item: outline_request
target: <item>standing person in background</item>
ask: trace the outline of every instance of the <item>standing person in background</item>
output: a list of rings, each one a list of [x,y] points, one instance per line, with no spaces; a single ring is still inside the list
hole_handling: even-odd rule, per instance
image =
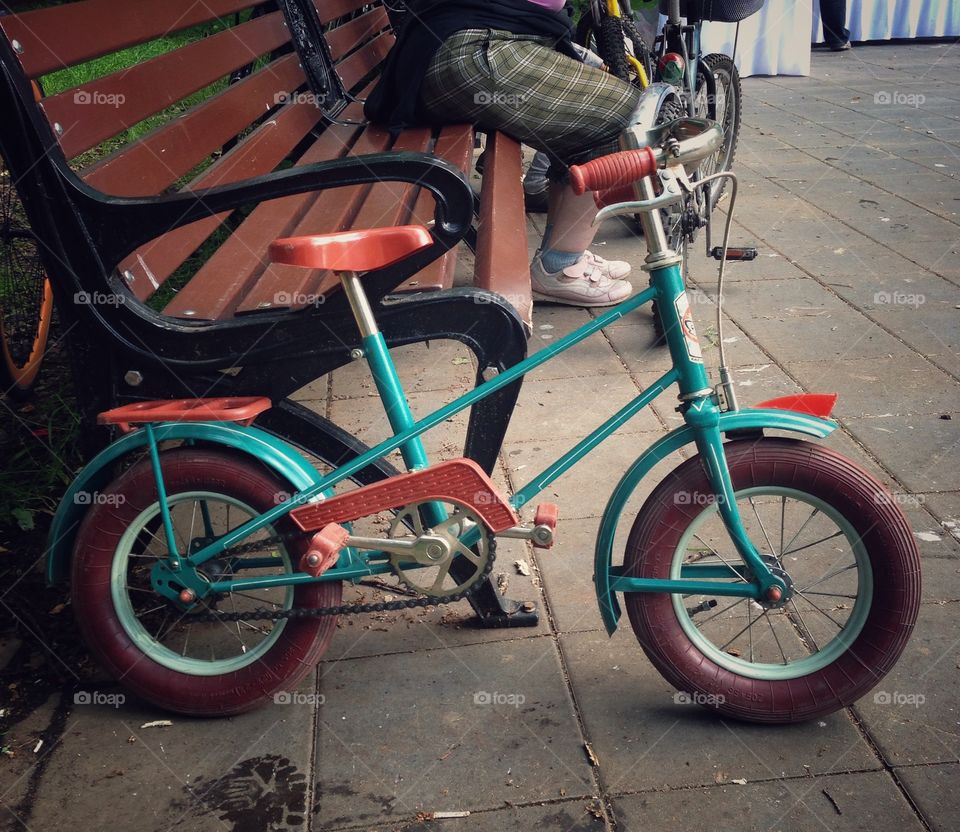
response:
[[[846,0],[820,0],[819,4],[821,20],[825,41],[832,51],[842,51],[849,50],[851,46],[849,38],[850,34],[849,30],[845,28],[846,16]]]
[[[561,0],[423,0],[408,3],[409,12],[379,82],[366,103],[366,117],[394,129],[414,124],[472,123],[484,129],[499,130],[547,154],[553,159],[546,232],[530,269],[535,299],[587,307],[615,305],[631,294],[628,262],[604,260],[587,250],[597,232],[592,223],[596,210],[592,193],[575,196],[568,180],[567,166],[619,150],[619,135],[632,123],[639,99],[637,88],[581,61],[572,41],[573,26]]]

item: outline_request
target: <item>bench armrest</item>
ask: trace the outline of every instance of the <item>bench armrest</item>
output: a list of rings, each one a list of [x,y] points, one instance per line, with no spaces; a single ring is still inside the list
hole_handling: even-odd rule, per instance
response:
[[[390,151],[306,165],[219,187],[150,198],[125,198],[106,195],[89,187],[73,175],[65,177],[80,216],[87,220],[87,231],[108,273],[136,248],[178,227],[243,206],[310,191],[383,182],[401,182],[419,185],[429,190],[436,200],[435,223],[430,230],[435,243],[412,257],[419,269],[441,256],[464,237],[471,227],[474,197],[469,182],[460,170],[441,159],[426,154],[402,151]]]

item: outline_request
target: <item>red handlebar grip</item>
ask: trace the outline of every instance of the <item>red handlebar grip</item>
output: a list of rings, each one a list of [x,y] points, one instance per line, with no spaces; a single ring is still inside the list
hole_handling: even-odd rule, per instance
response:
[[[656,171],[657,165],[655,154],[650,147],[623,151],[604,156],[580,165],[570,166],[571,183],[574,191],[578,196],[588,190],[594,191],[615,188],[631,183],[650,175]]]

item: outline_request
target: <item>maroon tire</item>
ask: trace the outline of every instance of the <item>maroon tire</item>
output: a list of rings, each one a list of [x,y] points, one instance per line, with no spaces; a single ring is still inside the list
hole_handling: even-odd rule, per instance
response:
[[[191,715],[227,715],[243,712],[271,700],[277,692],[293,689],[320,660],[336,628],[335,616],[235,625],[241,648],[231,647],[224,634],[211,633],[214,639],[239,653],[235,659],[194,672],[192,654],[200,649],[187,633],[209,633],[201,628],[224,628],[223,622],[192,623],[188,613],[151,591],[147,579],[130,589],[137,568],[145,575],[157,556],[131,547],[130,528],[144,528],[133,540],[137,548],[163,536],[156,520],[143,520],[157,510],[157,493],[149,459],[132,466],[105,491],[98,494],[78,533],[72,564],[72,604],[78,625],[93,654],[119,682],[145,699],[168,710]],[[277,505],[278,496],[292,490],[289,485],[259,463],[241,455],[217,449],[175,449],[160,455],[171,510],[183,514],[190,500],[220,509],[210,523],[226,522],[225,529]],[[272,590],[285,606],[314,607],[339,605],[342,587],[337,581]],[[156,641],[150,641],[148,623],[174,611],[168,632],[183,643],[184,666],[178,662],[179,643],[173,648],[160,643],[166,620],[159,628]],[[283,546],[275,571],[291,571],[306,547],[302,538]],[[234,610],[239,596],[226,595],[218,603],[218,610]],[[265,533],[281,534],[295,530],[286,518]],[[259,601],[256,590],[244,599],[248,606]],[[133,605],[151,606],[142,617]],[[199,521],[190,519],[190,537]],[[247,658],[247,638],[255,642]],[[131,558],[146,558],[144,567]],[[126,598],[133,599],[126,615]],[[231,523],[231,507],[238,522]]]
[[[732,717],[755,722],[786,723],[807,720],[847,706],[866,693],[890,670],[904,649],[916,619],[920,597],[920,561],[913,534],[903,514],[882,484],[853,462],[822,446],[797,440],[766,438],[731,442],[725,446],[733,485],[750,538],[769,562],[788,576],[789,599],[774,607],[742,598],[720,598],[698,603],[699,596],[641,593],[626,594],[625,603],[635,634],[654,666],[682,693],[677,701],[698,703]],[[677,578],[680,564],[715,565],[720,572],[733,574],[741,563],[717,514],[707,476],[699,456],[684,462],[651,493],[635,520],[626,546],[625,572],[634,578]],[[780,535],[763,515],[781,520]],[[748,580],[750,575],[737,574],[735,580]]]

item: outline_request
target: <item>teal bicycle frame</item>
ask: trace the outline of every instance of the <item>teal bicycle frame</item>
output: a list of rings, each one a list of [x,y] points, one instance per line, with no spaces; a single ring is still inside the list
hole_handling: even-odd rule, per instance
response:
[[[509,501],[519,510],[674,384],[678,386],[684,425],[663,437],[638,458],[616,486],[603,515],[596,545],[594,578],[601,615],[608,632],[615,631],[620,615],[616,592],[655,592],[720,595],[761,599],[786,591],[786,583],[769,569],[743,526],[725,457],[723,434],[776,428],[823,438],[835,428],[832,422],[806,414],[776,409],[722,410],[707,375],[689,316],[689,304],[677,257],[662,245],[663,232],[656,215],[645,230],[652,251],[647,260],[651,286],[418,421],[414,421],[388,348],[376,325],[356,275],[342,275],[363,339],[363,350],[395,435],[324,476],[313,470],[295,449],[253,427],[212,423],[152,423],[112,444],[88,465],[68,490],[52,525],[48,575],[52,581],[66,573],[72,532],[80,517],[72,499],[79,491],[103,484],[111,465],[121,454],[147,446],[156,478],[168,558],[153,566],[152,581],[155,591],[178,604],[181,590],[191,590],[199,600],[209,594],[328,581],[355,580],[392,571],[387,552],[344,548],[336,565],[317,577],[304,572],[208,581],[197,569],[260,530],[277,522],[293,509],[329,494],[334,486],[399,448],[409,469],[419,469],[429,464],[420,435],[645,305],[656,300],[673,366],[655,383],[607,419],[513,495]],[[729,567],[685,564],[676,580],[630,577],[612,563],[613,544],[620,516],[632,491],[657,462],[692,442],[703,460],[720,516],[743,564],[736,569],[742,580],[731,581]],[[196,551],[179,552],[166,500],[158,444],[170,439],[191,441],[195,439],[227,445],[264,461],[298,490],[290,498],[211,542],[201,541]],[[276,565],[279,556],[239,559],[234,569]],[[468,546],[475,542],[481,530],[475,528],[462,539]]]
[[[159,563],[153,579],[159,593],[170,596],[169,581],[203,595],[322,581],[353,580],[390,571],[387,553],[346,550],[337,565],[317,578],[306,573],[207,581],[192,569],[220,555],[255,532],[278,521],[296,507],[313,500],[369,464],[399,448],[409,468],[422,467],[427,461],[420,435],[649,302],[657,300],[674,366],[655,383],[610,417],[513,495],[510,503],[520,509],[671,386],[678,384],[685,426],[652,447],[646,456],[645,470],[683,444],[693,441],[705,462],[720,514],[732,541],[743,562],[743,575],[752,578],[749,582],[716,580],[731,575],[726,567],[690,564],[683,567],[680,579],[655,579],[628,577],[610,563],[608,555],[627,485],[636,477],[632,469],[618,487],[603,519],[597,550],[596,584],[603,617],[609,631],[615,629],[619,611],[613,592],[659,592],[724,595],[761,599],[773,586],[785,591],[785,583],[770,571],[743,527],[724,454],[722,432],[777,427],[823,436],[832,430],[832,424],[818,418],[782,411],[747,410],[722,412],[701,361],[692,359],[676,302],[686,294],[679,268],[676,263],[652,270],[650,287],[417,422],[413,420],[394,365],[380,333],[364,336],[364,350],[395,435],[294,494],[290,499],[234,529],[195,552],[177,552],[168,512],[161,513],[171,551],[167,563]],[[145,436],[155,459],[156,445],[168,432],[168,425],[149,426]],[[276,561],[262,558],[247,562],[246,566],[263,566]],[[155,473],[162,488],[159,464],[154,463]]]

